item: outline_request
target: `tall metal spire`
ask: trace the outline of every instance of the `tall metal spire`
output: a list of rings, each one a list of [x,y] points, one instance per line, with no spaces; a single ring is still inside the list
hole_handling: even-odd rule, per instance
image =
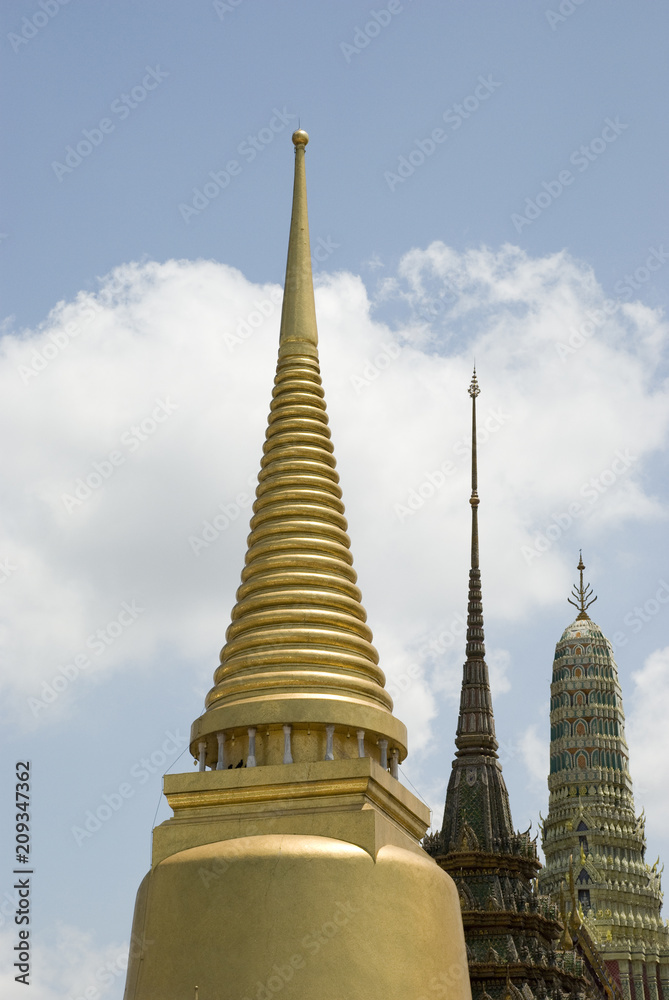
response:
[[[468,392],[472,400],[471,491],[470,501],[472,518],[471,527],[471,561],[469,577],[466,647],[466,662],[464,666],[459,718],[456,737],[457,755],[486,753],[496,757],[497,743],[485,655],[481,578],[479,563],[478,512],[480,501],[478,494],[476,411],[476,402],[480,389],[474,367],[472,379]]]
[[[575,584],[572,590],[572,597],[576,598],[575,602],[571,598],[567,598],[568,602],[579,610],[579,614],[576,620],[590,620],[586,610],[598,599],[593,594],[591,587],[589,583],[584,586],[583,579],[583,572],[585,568],[582,558],[582,552],[580,549],[579,554],[579,563],[577,568],[580,574],[580,583],[578,589]]]
[[[241,585],[204,713],[192,726],[191,749],[204,766],[217,766],[221,746],[235,745],[244,756],[259,764],[351,754],[351,733],[364,732],[375,757],[402,760],[406,755],[406,729],[392,714],[392,705],[356,582],[318,363],[318,341],[310,254],[305,167],[306,131],[294,132],[295,164],[293,199],[277,367]]]
[[[493,851],[503,842],[508,842],[513,833],[508,797],[498,760],[491,692],[485,654],[478,530],[478,509],[480,502],[478,493],[476,401],[480,391],[475,369],[468,392],[472,400],[471,507],[471,562],[469,577],[466,646],[466,659],[464,663],[459,714],[455,743],[457,747],[447,793],[441,837],[442,850],[447,851],[459,850],[462,844],[476,842],[480,850]]]
[[[478,530],[477,509],[480,501],[478,496],[477,459],[476,400],[480,392],[476,374],[476,370],[474,365],[472,380],[469,387],[469,394],[472,399],[472,443],[471,447],[472,457],[471,482],[471,492],[470,503],[472,510],[471,556],[471,568],[479,569],[479,551]]]
[[[318,338],[311,263],[307,202],[305,163],[305,150],[310,136],[303,130],[299,129],[291,136],[295,147],[295,170],[292,211],[280,331],[279,359],[291,354],[306,355],[318,359]]]

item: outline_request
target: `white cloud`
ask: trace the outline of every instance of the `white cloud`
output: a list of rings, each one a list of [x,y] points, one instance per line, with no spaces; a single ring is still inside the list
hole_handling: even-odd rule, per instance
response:
[[[634,784],[635,804],[638,813],[642,807],[646,809],[648,834],[657,840],[665,834],[669,820],[669,731],[665,722],[669,716],[669,645],[652,653],[646,660],[641,670],[633,673],[634,690],[626,701],[628,707],[626,733],[630,751],[630,768]]]
[[[486,655],[486,660],[489,670],[489,677],[492,696],[494,701],[498,696],[509,692],[512,686],[508,673],[511,661],[509,650],[491,648],[487,648]]]
[[[522,734],[519,741],[519,746],[528,775],[533,786],[543,792],[545,788],[549,757],[549,743],[547,738],[541,738],[538,733],[538,724],[532,724]]]
[[[25,726],[42,725],[76,705],[76,686],[127,667],[156,671],[162,647],[192,664],[195,685],[209,686],[224,630],[220,608],[232,606],[242,564],[250,497],[238,502],[258,468],[275,361],[280,308],[276,286],[256,286],[232,268],[207,261],[123,265],[104,281],[98,296],[82,293],[73,303],[60,303],[38,330],[3,337],[0,361],[0,417],[13,431],[4,459],[0,558],[7,565],[2,676],[5,709]],[[652,384],[655,362],[667,344],[667,327],[658,314],[640,305],[625,305],[573,355],[561,362],[555,344],[605,301],[590,269],[563,253],[535,260],[513,247],[460,254],[440,244],[406,255],[391,293],[417,308],[448,286],[457,294],[418,343],[415,318],[391,327],[377,320],[363,281],[349,273],[321,277],[317,295],[324,383],[363,597],[388,676],[402,675],[425,638],[447,632],[465,606],[468,557],[469,385],[472,357],[477,356],[482,391],[479,401],[481,546],[486,614],[519,621],[568,590],[571,577],[560,548],[568,542],[571,559],[585,523],[591,532],[659,515],[658,503],[645,483],[645,461],[666,438],[669,402]],[[457,689],[464,642],[458,637],[402,698],[402,716],[421,747],[429,740],[435,693]],[[61,680],[54,704],[31,712],[27,697],[39,698],[78,654],[91,664]],[[231,523],[195,555],[192,542],[222,509]],[[634,456],[587,497],[582,489],[612,468],[618,453]],[[144,609],[116,636],[124,604]],[[570,525],[554,521],[575,501],[583,508]],[[524,557],[522,548],[534,550],[538,532],[548,539],[548,551]],[[490,663],[502,691],[505,670]]]
[[[22,983],[17,983],[14,977],[22,972],[14,968],[15,954],[13,950],[18,943],[17,930],[0,930],[0,993],[5,1000],[20,1000],[28,994],[32,1000],[77,1000],[83,996],[88,1000],[120,1000],[123,994],[128,958],[128,944],[95,945],[92,934],[78,928],[59,923],[54,929],[46,933],[32,933],[30,940],[31,957],[28,988]]]

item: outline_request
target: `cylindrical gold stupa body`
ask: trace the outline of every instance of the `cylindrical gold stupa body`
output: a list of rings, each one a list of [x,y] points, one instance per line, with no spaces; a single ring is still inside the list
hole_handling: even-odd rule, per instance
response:
[[[192,726],[191,751],[199,761],[199,772],[165,777],[165,792],[175,817],[154,830],[152,867],[137,896],[125,1000],[263,1000],[279,993],[286,1000],[414,1000],[430,996],[471,1000],[458,895],[451,880],[423,851],[419,843],[429,823],[429,811],[397,781],[397,766],[406,754],[406,731],[394,715],[356,582],[319,374],[304,172],[306,132],[294,133],[296,155],[294,194],[277,372],[243,575],[220,663],[202,715]]]

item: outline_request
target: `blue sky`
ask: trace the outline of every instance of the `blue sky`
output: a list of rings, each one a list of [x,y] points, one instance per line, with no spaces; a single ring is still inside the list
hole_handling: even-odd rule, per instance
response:
[[[238,583],[274,368],[292,184],[292,130],[308,129],[307,175],[324,382],[363,600],[411,749],[404,773],[440,816],[452,752],[464,642],[458,632],[466,606],[468,381],[475,355],[481,383],[481,544],[487,640],[502,761],[518,828],[545,814],[549,683],[554,644],[573,616],[566,602],[581,547],[598,600],[591,614],[614,642],[624,694],[637,804],[646,806],[649,853],[669,858],[665,716],[669,706],[666,462],[669,239],[666,188],[667,10],[659,4],[438,2],[314,3],[11,1],[2,10],[4,178],[0,418],[5,426],[0,529],[3,703],[2,790],[9,804],[16,761],[29,755],[34,768],[35,928],[34,1000],[78,997],[91,988],[109,1000],[120,998],[135,890],[149,864],[150,826],[170,815],[159,793],[164,769],[192,767],[187,751],[176,763],[211,680]],[[3,996],[20,996],[6,958],[14,938],[0,903]],[[63,499],[105,462],[113,468],[79,503]],[[79,835],[88,814],[109,803],[110,815],[90,837]],[[220,512],[228,523],[204,548],[193,543]],[[14,834],[8,804],[0,813],[3,843]],[[61,676],[59,696],[40,707],[46,685]],[[6,854],[0,893],[11,892],[11,861]]]

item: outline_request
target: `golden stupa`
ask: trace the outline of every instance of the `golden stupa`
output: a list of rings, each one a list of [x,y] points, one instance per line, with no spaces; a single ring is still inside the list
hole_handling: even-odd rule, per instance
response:
[[[459,900],[452,881],[419,846],[430,820],[427,808],[398,782],[398,765],[406,755],[406,728],[395,718],[356,582],[319,372],[304,163],[307,133],[295,131],[295,181],[277,370],[242,579],[205,711],[192,725],[191,750],[200,763],[198,772],[165,776],[164,791],[175,816],[154,830],[152,865],[137,894],[125,1000],[263,1000],[278,993],[286,1000],[415,1000],[432,995],[471,1000]]]

